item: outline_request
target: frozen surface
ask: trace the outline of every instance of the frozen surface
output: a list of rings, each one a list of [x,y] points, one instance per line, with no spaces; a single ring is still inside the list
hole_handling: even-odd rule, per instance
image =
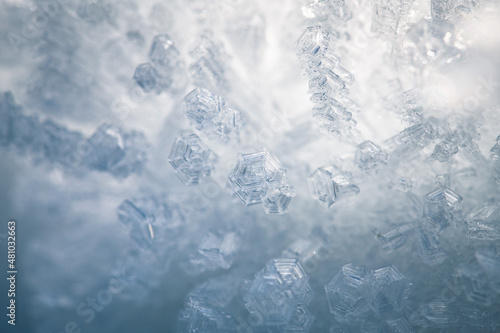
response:
[[[496,0],[218,0],[120,1],[0,0],[0,269],[7,272],[7,220],[16,219],[17,261],[16,324],[14,331],[3,309],[0,332],[38,333],[82,332],[275,333],[399,332],[403,333],[500,332],[500,5]],[[0,303],[7,304],[7,279],[0,283]]]

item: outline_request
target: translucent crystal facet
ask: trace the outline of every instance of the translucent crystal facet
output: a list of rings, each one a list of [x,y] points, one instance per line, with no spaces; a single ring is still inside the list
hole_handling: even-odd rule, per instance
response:
[[[178,91],[182,90],[186,82],[184,76],[184,64],[180,59],[180,55],[171,38],[166,33],[154,36],[148,55],[149,62],[141,64],[137,66],[133,77],[138,86],[142,89],[144,93],[150,93],[154,92],[158,94],[168,89],[172,91]]]
[[[431,157],[439,161],[440,162],[445,162],[447,161],[457,153],[458,153],[459,149],[456,143],[451,140],[446,140],[436,145],[432,154]]]
[[[225,108],[225,103],[223,98],[205,89],[200,88],[196,88],[184,97],[184,110],[192,126],[205,133],[209,136],[218,139],[223,142],[227,142],[232,139],[238,137],[240,128],[242,127],[242,121],[240,112],[229,108]]]
[[[110,168],[121,160],[125,155],[125,147],[123,135],[120,129],[110,125],[106,124],[97,129],[97,130],[88,140],[90,144],[94,147],[93,153],[89,155],[88,164],[92,167],[99,170],[105,170]]]
[[[222,230],[209,231],[200,241],[197,251],[190,256],[190,265],[189,270],[194,276],[208,270],[213,270],[221,268],[226,269],[230,268],[240,245],[241,239],[238,233],[231,231],[225,232]]]
[[[341,270],[325,286],[325,288],[331,313],[333,313],[338,321],[348,321],[353,317],[359,316],[369,309],[366,291],[369,281],[370,275],[365,266],[355,266],[351,263],[343,266]]]
[[[496,144],[490,149],[490,155],[491,159],[496,161],[500,160],[500,136],[498,136],[496,140]]]
[[[214,167],[217,157],[201,140],[196,134],[191,134],[178,137],[173,145],[168,158],[169,162],[174,169],[179,180],[186,185],[195,185],[200,183],[202,178],[209,176]]]
[[[489,240],[493,240],[500,239],[500,205],[494,201],[489,201],[481,207],[475,209],[467,216],[468,232],[468,237],[473,238]]]
[[[197,88],[184,97],[184,105],[186,114],[192,125],[197,129],[201,129],[211,122],[214,118],[218,116],[221,111],[225,107],[223,99],[215,94],[205,89]]]
[[[438,242],[437,236],[425,230],[421,230],[420,234],[419,245],[420,254],[423,262],[431,266],[437,265],[441,263],[446,259],[446,255],[442,252],[439,241]]]
[[[386,164],[387,157],[387,153],[382,150],[379,146],[375,144],[371,141],[367,140],[357,146],[357,149],[355,159],[357,166],[365,172],[376,169],[382,165]]]
[[[137,66],[133,77],[137,84],[142,88],[145,93],[160,92],[162,88],[168,86],[169,82],[167,78],[162,78],[150,63],[145,63]]]
[[[265,149],[263,148],[260,152],[247,154],[240,154],[236,165],[229,177],[228,181],[235,195],[247,206],[263,203],[267,213],[284,213],[293,195],[293,189],[286,184],[285,169],[278,160]]]
[[[415,226],[411,224],[404,224],[395,226],[388,231],[384,233],[377,233],[376,235],[377,239],[381,242],[383,249],[389,252],[397,249],[405,245],[409,237],[413,234],[415,230]]]
[[[330,166],[328,167],[319,167],[308,179],[309,187],[313,198],[317,200],[326,207],[329,207],[339,199],[351,195],[355,195],[359,193],[359,189],[356,185],[352,184],[352,175],[349,173],[341,170],[334,166]]]
[[[424,200],[424,217],[425,221],[438,230],[441,230],[449,226],[451,222],[457,220],[461,215],[461,207],[462,197],[448,188],[443,187],[435,190],[425,195]]]
[[[158,72],[163,73],[167,73],[171,71],[177,64],[179,56],[179,53],[174,44],[172,40],[169,36],[165,34],[156,35],[153,40],[148,56],[149,60]]]
[[[186,307],[186,308],[182,313],[179,322],[178,332],[183,333],[199,332],[214,333],[226,333],[235,332],[237,326],[235,320],[229,315],[219,308],[209,305],[196,299],[190,298]]]
[[[307,60],[314,57],[320,57],[324,55],[329,44],[330,39],[329,34],[327,30],[320,26],[312,26],[306,28],[306,29],[299,38],[297,42],[297,56],[302,60]]]
[[[402,303],[406,296],[408,284],[405,278],[394,265],[381,268],[373,271],[373,275],[370,287],[370,305],[375,312],[381,314],[395,310],[397,311],[401,309]]]
[[[245,297],[246,305],[249,312],[259,319],[255,322],[256,326],[274,325],[282,325],[287,324],[291,321],[299,319],[292,316],[295,314],[299,305],[307,306],[310,302],[312,297],[312,291],[308,282],[309,278],[301,266],[297,259],[283,259],[270,260],[265,268],[257,274],[250,288]]]

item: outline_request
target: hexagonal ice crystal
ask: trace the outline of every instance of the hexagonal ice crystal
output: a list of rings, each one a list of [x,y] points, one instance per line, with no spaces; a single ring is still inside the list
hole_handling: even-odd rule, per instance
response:
[[[217,95],[205,89],[200,88],[196,88],[184,97],[184,106],[185,112],[192,125],[197,129],[201,130],[215,118],[216,118],[225,107],[225,104],[223,99]]]
[[[369,310],[366,290],[370,275],[365,266],[355,266],[351,263],[343,266],[341,270],[325,285],[325,287],[331,314],[332,312],[338,321],[348,321],[353,317],[358,316]]]
[[[406,297],[407,291],[409,285],[404,277],[395,266],[391,265],[391,266],[381,268],[373,271],[373,276],[370,282],[370,306],[376,313],[381,314],[387,313],[393,310],[400,311],[403,301]]]
[[[313,57],[321,57],[326,51],[328,47],[329,43],[329,35],[328,31],[324,28],[320,26],[309,26],[305,30],[299,38],[297,42],[296,53],[299,59],[303,60],[307,60]]]
[[[312,291],[308,283],[309,278],[301,266],[297,259],[288,259],[282,258],[269,261],[264,269],[256,275],[255,279],[245,297],[246,305],[256,326],[269,326],[286,324],[291,320],[293,315],[297,310],[298,305],[308,305],[312,298]]]
[[[264,148],[260,152],[247,154],[239,154],[237,164],[229,176],[228,182],[232,189],[234,194],[247,206],[263,203],[267,213],[284,213],[293,195],[293,189],[286,184],[285,170],[279,161]]]
[[[178,137],[173,145],[169,155],[168,160],[174,169],[179,180],[186,185],[195,185],[200,183],[201,178],[209,176],[217,159],[216,155],[206,146],[196,134],[191,134]]]
[[[142,88],[145,93],[160,92],[164,88],[168,87],[171,82],[168,78],[160,76],[153,66],[149,63],[144,63],[137,66],[133,78],[136,82],[138,86]]]
[[[380,147],[371,141],[367,140],[357,146],[357,149],[355,159],[357,166],[365,172],[375,169],[386,163],[387,157],[387,153],[383,151]]]
[[[313,198],[317,200],[326,207],[329,207],[339,199],[346,196],[359,194],[359,187],[351,183],[351,174],[347,172],[344,172],[334,166],[329,166],[327,167],[320,167],[310,176],[308,178],[309,187]]]
[[[148,56],[149,60],[156,70],[161,74],[170,72],[178,63],[179,53],[177,49],[176,49],[172,40],[169,36],[165,34],[156,35],[153,40]]]
[[[445,228],[453,221],[460,217],[462,197],[448,188],[441,187],[425,195],[424,200],[424,221],[426,222],[439,231]]]

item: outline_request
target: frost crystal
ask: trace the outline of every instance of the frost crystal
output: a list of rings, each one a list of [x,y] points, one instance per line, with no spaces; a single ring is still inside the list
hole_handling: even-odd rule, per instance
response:
[[[154,248],[157,250],[161,247],[167,245],[163,243],[166,238],[178,234],[185,223],[184,218],[175,205],[169,205],[153,197],[145,197],[132,200],[125,200],[120,204],[116,210],[119,221],[130,230],[130,236],[135,245],[140,249],[147,250]]]
[[[313,230],[309,238],[302,238],[296,241],[285,250],[283,251],[282,256],[289,258],[297,258],[306,271],[310,272],[316,270],[320,264],[322,262],[332,255],[333,250],[330,244],[329,235],[321,228],[318,227],[313,229]]]
[[[294,313],[301,310],[297,308],[299,305],[306,306],[309,304],[312,298],[312,291],[308,283],[309,278],[301,266],[297,259],[273,259],[267,263],[266,267],[260,272],[256,276],[249,291],[246,294],[245,299],[247,308],[255,320],[256,326],[272,326],[289,324],[293,325],[298,318],[293,317]],[[299,321],[305,323],[308,319]]]
[[[366,291],[369,281],[370,274],[364,266],[355,266],[351,263],[343,266],[341,270],[325,286],[325,288],[331,313],[333,313],[338,321],[348,321],[352,318],[361,315],[369,309]]]
[[[174,169],[179,180],[186,185],[196,185],[200,183],[202,178],[209,176],[217,160],[217,156],[206,146],[196,134],[191,134],[178,137],[173,145],[169,155],[168,160]]]
[[[292,188],[287,185],[286,179],[285,170],[279,161],[264,148],[260,152],[247,154],[239,154],[237,164],[229,176],[228,182],[232,189],[234,194],[247,206],[263,203],[265,209],[267,213],[285,213],[289,204],[291,199],[294,195]]]
[[[182,333],[200,332],[213,333],[230,333],[236,331],[236,323],[232,317],[220,309],[205,303],[194,298],[190,298],[185,310],[181,314],[179,321],[179,326],[177,332]]]
[[[104,124],[97,128],[91,137],[87,139],[79,132],[71,131],[64,127],[49,120],[42,122],[36,116],[23,115],[21,107],[17,106],[11,93],[5,93],[0,96],[0,120],[6,121],[0,125],[0,144],[13,146],[21,153],[31,152],[36,162],[44,161],[70,172],[79,168],[85,168],[107,172],[118,178],[126,178],[132,173],[140,173],[147,159],[147,151],[149,147],[143,134],[135,131],[125,132],[121,128],[108,124]]]
[[[496,144],[492,147],[490,151],[490,155],[491,159],[496,161],[500,160],[500,136],[498,136],[496,140]]]
[[[344,172],[334,166],[330,166],[328,167],[319,167],[308,179],[309,187],[313,198],[319,201],[323,205],[328,208],[339,199],[352,195],[355,195],[359,193],[359,189],[356,185],[352,184],[352,176],[349,172]]]
[[[148,63],[144,63],[137,66],[133,77],[136,82],[142,89],[145,93],[158,92],[162,91],[164,87],[168,87],[171,83],[166,77],[161,77],[152,65]]]
[[[298,40],[297,45],[297,55],[300,60],[308,60],[315,57],[322,57],[325,53],[328,47],[330,41],[329,34],[327,30],[320,26],[310,26],[312,27],[307,27]]]
[[[99,170],[107,170],[124,158],[125,154],[125,149],[124,138],[119,128],[106,124],[97,129],[97,130],[88,140],[90,144],[96,148],[93,154],[89,155],[88,164],[92,167]]]
[[[154,36],[149,52],[148,57],[149,62],[138,65],[136,69],[133,77],[138,86],[146,93],[150,93],[154,92],[159,93],[169,89],[180,89],[184,84],[182,72],[184,65],[180,59],[179,53],[170,37],[164,34]]]
[[[160,35],[156,35],[153,40],[148,56],[148,58],[152,65],[161,73],[169,73],[178,63],[179,53],[175,47],[173,42],[171,38],[165,34]]]
[[[376,313],[383,314],[394,310],[398,311],[401,310],[402,303],[406,296],[408,284],[405,278],[394,265],[382,268],[373,271],[373,277],[370,286],[370,304],[372,308]]]
[[[355,159],[357,166],[365,172],[373,170],[380,167],[382,165],[386,164],[387,157],[387,153],[382,150],[379,146],[375,144],[371,141],[367,140],[357,146],[357,149]]]
[[[467,217],[468,231],[468,237],[473,238],[489,240],[493,240],[500,239],[500,206],[497,202],[489,201],[482,206],[473,210]]]
[[[440,162],[445,162],[447,161],[457,153],[458,153],[459,149],[456,143],[451,140],[446,140],[435,146],[435,147],[431,157],[439,161]]]
[[[414,232],[415,226],[411,224],[402,224],[392,228],[384,234],[378,233],[376,235],[382,245],[383,249],[389,252],[397,249],[401,247],[406,244],[407,240]]]
[[[429,264],[427,265],[434,266],[440,264],[446,259],[446,255],[441,251],[440,244],[437,238],[437,236],[431,233],[424,230],[421,230],[420,236],[420,240],[419,245],[420,255],[424,263]]]
[[[346,132],[357,123],[352,118],[352,111],[356,108],[353,102],[346,97],[349,87],[353,83],[354,79],[353,75],[340,65],[340,59],[332,53],[331,49],[329,33],[324,27],[318,26],[312,26],[306,28],[297,41],[296,50],[297,57],[303,62],[303,73],[309,80],[309,87],[312,94],[311,99],[316,104],[313,110],[313,117],[317,119],[323,131],[337,134]]]
[[[225,108],[225,104],[223,99],[207,90],[206,89],[196,88],[184,97],[185,112],[192,125],[199,130],[208,125],[214,118],[218,116],[221,110]]]
[[[438,136],[437,130],[435,129],[433,125],[428,122],[416,124],[407,128],[400,133],[400,140],[404,143],[409,143],[414,144],[418,146],[423,147],[427,145]]]
[[[198,44],[190,53],[194,60],[194,62],[188,67],[195,85],[201,87],[217,92],[223,92],[229,90],[229,86],[225,74],[226,70],[224,65],[225,61],[225,57],[221,46],[214,42],[211,33],[206,33],[202,35]]]
[[[441,187],[425,195],[424,210],[424,219],[430,226],[440,231],[450,225],[451,222],[456,221],[461,217],[461,205],[462,197],[448,188]]]
[[[238,111],[225,107],[225,102],[223,98],[205,89],[197,88],[184,97],[184,109],[187,116],[191,123],[197,130],[201,130],[208,135],[215,137],[221,141],[226,142],[239,135],[239,131],[242,125],[241,117]]]

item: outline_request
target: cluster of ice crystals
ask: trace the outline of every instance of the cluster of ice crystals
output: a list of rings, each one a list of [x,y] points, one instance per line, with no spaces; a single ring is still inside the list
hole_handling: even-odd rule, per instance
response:
[[[308,282],[309,278],[298,261],[297,259],[290,259],[283,258],[270,260],[264,269],[257,274],[250,288],[245,296],[246,306],[252,319],[252,323],[256,326],[303,326],[297,331],[307,332],[309,327],[309,322],[313,320],[307,310],[307,306],[311,301],[313,294]]]
[[[359,187],[352,183],[352,175],[348,172],[343,171],[335,166],[329,166],[327,167],[321,167],[315,170],[308,178],[309,187],[313,198],[319,201],[323,205],[328,208],[329,207],[338,200],[344,197],[359,194]]]
[[[187,134],[177,138],[172,147],[167,160],[174,169],[177,176],[182,183],[186,185],[196,185],[200,183],[204,177],[210,176],[210,174],[214,168],[217,160],[217,157],[196,134]]]
[[[209,136],[214,137],[223,142],[225,142],[238,137],[242,124],[240,112],[226,107],[225,102],[223,98],[203,88],[196,88],[185,96],[184,101],[184,106],[185,112],[193,127],[205,133]]]
[[[50,332],[95,330],[194,333],[269,333],[326,332],[401,333],[500,332],[500,140],[498,124],[498,48],[491,48],[498,36],[499,0],[293,0],[289,1],[243,0],[136,1],[88,0],[78,2],[37,0],[28,2],[0,0],[0,25],[6,33],[0,40],[0,86],[9,85],[26,108],[18,106],[11,92],[0,93],[1,190],[8,194],[0,210],[19,219],[19,224],[42,226],[20,230],[27,291],[29,310],[18,323],[20,331]],[[130,128],[144,127],[157,152],[175,140],[168,155],[148,160],[146,136]],[[269,148],[238,155],[233,170],[223,170],[237,153],[262,144]],[[303,96],[295,57],[300,61],[300,75],[306,78],[311,104]],[[129,119],[113,112],[123,100],[130,109]],[[349,172],[344,169],[344,156],[354,156],[355,168]],[[324,132],[335,137],[322,137],[316,134],[310,120]],[[201,38],[187,55],[185,47],[201,34]],[[302,118],[304,109],[310,107],[313,117]],[[244,202],[234,206],[229,194]],[[114,302],[102,313],[107,299]],[[358,116],[358,103],[366,111]],[[216,187],[227,179],[226,189]],[[292,214],[286,214],[293,197]],[[94,123],[98,129],[84,133]],[[146,115],[157,110],[154,120]],[[171,37],[182,36],[177,45]]]
[[[263,147],[258,153],[238,154],[238,159],[235,167],[229,176],[228,182],[234,194],[247,206],[255,205],[262,203],[266,213],[274,213],[281,214],[285,213],[290,202],[295,193],[292,187],[287,184],[285,169],[277,159]]]
[[[313,115],[317,120],[324,131],[328,133],[339,133],[347,131],[355,125],[351,112],[354,108],[354,103],[344,96],[348,94],[349,86],[353,84],[354,79],[353,75],[340,65],[339,58],[333,54],[330,33],[323,26],[311,26],[306,28],[297,41],[296,50],[297,57],[303,62],[303,70],[304,74],[309,80],[309,89],[312,94],[311,99],[315,104],[313,111]]]
[[[42,122],[37,117],[23,114],[23,109],[15,103],[12,93],[7,92],[0,95],[0,117],[3,121],[0,130],[0,139],[3,145],[15,147],[22,155],[30,151],[34,160],[38,162],[44,161],[67,171],[83,167],[90,169],[108,172],[119,178],[126,178],[132,173],[140,173],[146,161],[146,153],[148,145],[143,134],[135,131],[125,132],[120,128],[106,123],[98,127],[94,133],[86,140],[81,133],[70,130],[49,120]]]
[[[405,278],[394,265],[374,270],[370,272],[365,266],[356,266],[352,264],[346,264],[325,286],[326,292],[330,308],[330,312],[334,314],[336,320],[343,322],[350,322],[356,318],[360,318],[371,309],[379,316],[383,316],[391,312],[402,310],[402,304],[407,296],[409,285]]]
[[[136,69],[133,77],[138,86],[146,93],[159,93],[171,89],[181,89],[184,83],[182,72],[184,66],[179,53],[172,40],[166,33],[154,36],[148,55],[149,62],[138,65]]]

